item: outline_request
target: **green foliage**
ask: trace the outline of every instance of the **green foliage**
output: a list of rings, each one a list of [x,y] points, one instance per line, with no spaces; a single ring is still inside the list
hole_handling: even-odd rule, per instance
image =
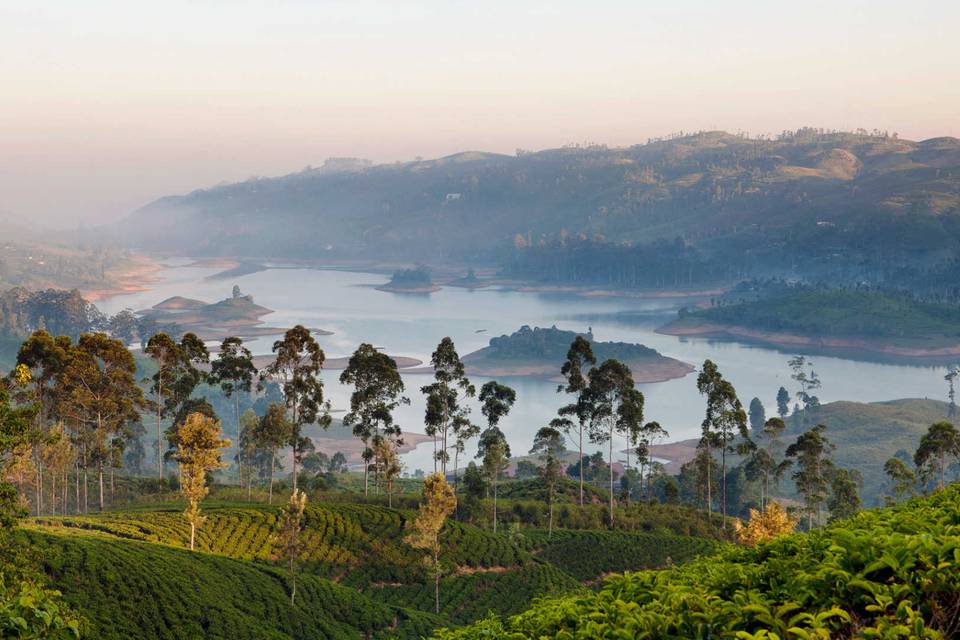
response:
[[[512,615],[520,612],[536,598],[546,595],[565,593],[578,590],[582,587],[576,580],[559,568],[548,564],[532,563],[513,571],[480,571],[448,576],[440,580],[440,614],[444,616],[453,624],[465,624],[482,618],[492,611],[505,615]],[[433,606],[434,593],[432,585],[420,584],[404,585],[385,585],[369,592],[372,597],[397,606],[413,607],[422,610],[430,610]]]
[[[242,640],[309,638],[419,637],[435,625],[429,616],[379,604],[353,590],[314,576],[301,576],[296,604],[291,605],[283,572],[275,567],[131,540],[118,541],[98,534],[49,530],[28,532],[31,545],[42,556],[45,568],[63,591],[65,600],[85,613],[93,628],[91,637],[103,640],[136,638],[140,640],[196,638]]]
[[[655,534],[623,531],[579,530],[559,529],[549,533],[543,530],[523,530],[523,541],[537,558],[548,562],[562,569],[568,574],[581,581],[594,580],[608,573],[659,568],[686,562],[697,556],[709,555],[717,550],[718,544],[708,539],[666,534]]]
[[[7,587],[0,575],[0,637],[13,640],[72,640],[80,638],[84,626],[81,619],[63,605],[59,592],[46,589],[29,582],[22,582],[13,587]]]
[[[505,621],[494,617],[463,629],[439,631],[435,637],[446,640],[498,637],[516,640],[527,638],[630,638],[701,639],[726,637],[746,640],[766,638],[951,638],[960,632],[956,609],[960,593],[960,571],[955,570],[960,551],[960,484],[927,498],[913,500],[898,507],[868,511],[815,532],[785,536],[752,548],[727,547],[718,555],[664,571],[649,571],[612,577],[598,593],[542,601],[526,612]]]
[[[579,334],[573,331],[560,330],[554,326],[549,328],[531,327],[525,325],[513,334],[491,338],[489,346],[479,352],[492,359],[503,360],[515,360],[534,359],[555,362],[558,366],[567,359],[571,344],[580,335],[589,342],[596,359],[601,361],[611,359],[630,361],[653,358],[659,355],[656,351],[643,345],[620,342],[594,342],[592,334]]]

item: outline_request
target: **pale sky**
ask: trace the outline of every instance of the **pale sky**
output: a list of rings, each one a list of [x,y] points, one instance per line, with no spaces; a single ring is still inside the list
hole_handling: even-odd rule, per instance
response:
[[[956,0],[785,2],[740,0],[524,1],[304,0],[24,1],[0,1],[0,220],[69,225],[117,218],[155,198],[227,181],[293,172],[331,156],[359,156],[382,162],[436,156],[471,149],[505,152],[587,142],[627,145],[672,132],[706,129],[768,133],[805,126],[882,129],[915,139],[960,134],[960,6]]]

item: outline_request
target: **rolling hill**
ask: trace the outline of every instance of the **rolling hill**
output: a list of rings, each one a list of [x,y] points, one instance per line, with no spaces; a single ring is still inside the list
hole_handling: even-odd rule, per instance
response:
[[[293,175],[259,179],[162,198],[129,215],[120,231],[139,247],[189,254],[267,256],[310,259],[347,258],[509,262],[517,250],[577,236],[643,244],[680,237],[737,271],[784,266],[788,253],[809,258],[799,267],[822,270],[824,261],[853,265],[867,259],[873,267],[889,269],[901,264],[933,263],[957,254],[960,237],[960,139],[938,138],[917,142],[891,136],[803,129],[771,139],[754,139],[722,132],[703,132],[627,147],[568,147],[512,156],[484,153],[462,153],[440,159],[362,167],[336,172],[308,169]]]
[[[289,606],[288,577],[274,553],[278,508],[261,505],[212,502],[205,511],[208,519],[198,532],[196,552],[187,551],[188,529],[179,507],[159,505],[94,515],[32,518],[24,527],[27,543],[38,558],[53,587],[62,591],[67,602],[85,614],[97,638],[421,638],[439,626],[468,624],[492,613],[507,615],[516,614],[540,596],[576,592],[608,571],[657,567],[714,552],[718,545],[711,540],[666,534],[556,530],[551,538],[544,531],[530,530],[513,539],[453,521],[446,529],[440,615],[433,614],[433,588],[424,575],[420,556],[403,543],[404,527],[412,512],[354,503],[323,504],[307,507],[305,529],[305,549],[296,605]],[[608,544],[608,554],[592,559],[581,551],[602,542]]]

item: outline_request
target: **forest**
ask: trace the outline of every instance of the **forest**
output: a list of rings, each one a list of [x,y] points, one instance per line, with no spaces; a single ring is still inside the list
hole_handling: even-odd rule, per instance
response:
[[[273,344],[273,361],[259,369],[242,339],[228,336],[213,355],[194,334],[153,333],[138,356],[108,331],[87,331],[74,338],[37,328],[21,343],[14,366],[0,383],[0,461],[3,465],[0,537],[5,559],[0,586],[0,625],[5,637],[36,638],[404,638],[539,637],[581,633],[612,638],[625,627],[659,637],[697,637],[702,625],[740,637],[826,637],[861,633],[868,637],[953,637],[960,586],[942,566],[955,551],[960,448],[952,379],[945,413],[900,442],[907,448],[883,461],[883,509],[864,509],[862,471],[836,448],[848,437],[816,397],[821,384],[812,362],[800,355],[786,363],[796,391],[778,390],[776,416],[767,417],[757,399],[745,404],[714,362],[703,361],[694,382],[703,402],[703,432],[694,457],[673,474],[651,452],[668,433],[648,412],[628,367],[581,334],[545,333],[567,345],[555,354],[561,393],[569,400],[523,451],[511,451],[500,425],[518,401],[516,391],[502,380],[474,386],[451,338],[440,339],[430,363],[434,375],[418,390],[427,400],[422,429],[433,440],[433,473],[405,478],[397,454],[403,437],[393,417],[408,392],[394,360],[366,343],[356,348],[339,379],[353,389],[348,411],[334,424],[321,375],[326,356],[308,329],[295,325]],[[306,431],[321,428],[361,441],[360,465],[317,451]],[[465,400],[476,397],[481,415],[473,416]],[[542,340],[524,340],[525,348],[543,351]],[[798,578],[785,587],[777,578],[786,572]],[[584,439],[601,449],[585,453]]]

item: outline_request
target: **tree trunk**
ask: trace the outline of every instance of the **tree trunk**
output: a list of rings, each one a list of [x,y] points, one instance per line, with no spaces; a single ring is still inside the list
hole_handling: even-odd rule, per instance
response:
[[[102,512],[104,511],[104,490],[103,467],[102,462],[98,462],[98,473],[99,495],[99,511]]]
[[[272,493],[274,480],[275,466],[276,451],[275,448],[272,452],[271,463],[270,478],[268,496],[268,505],[272,503]]]
[[[727,479],[725,471],[726,468],[725,463],[726,446],[724,445],[721,450],[722,466],[722,510],[724,527],[726,526],[727,508]]]
[[[193,551],[195,547],[195,522],[191,521],[190,526],[191,524],[190,545],[190,550]]]
[[[239,444],[240,440],[239,405],[239,397],[238,392],[234,389],[235,401],[235,422],[236,430],[235,434],[236,438],[234,442],[236,452],[237,450],[238,472],[238,484],[242,487],[242,457],[240,454]]]
[[[369,461],[364,459],[364,496],[367,497],[368,495],[368,488],[369,466]],[[366,443],[365,446],[366,449]]]
[[[498,486],[497,479],[498,473],[495,471],[493,482],[494,486],[493,513],[493,532],[496,533],[497,531],[497,510],[498,490]]]
[[[290,561],[290,568],[292,585],[291,594],[291,605],[295,604],[295,598],[297,586],[296,579],[296,573],[294,567],[294,562],[292,558]]]
[[[83,512],[88,514],[89,510],[88,501],[89,487],[89,483],[88,468],[85,462],[83,476],[84,476],[83,489]]]
[[[75,487],[76,507],[75,511],[78,516],[81,512],[80,487],[80,463],[78,459],[75,466]]]
[[[711,487],[712,463],[711,465],[712,457],[709,445],[706,448],[706,472],[707,494],[706,498],[708,515],[712,515],[712,487]]]
[[[578,450],[579,452],[579,505],[583,507],[584,487],[583,448],[583,425],[581,424],[579,432],[579,446]]]
[[[554,509],[554,500],[553,489],[551,489],[550,496],[549,512],[548,529],[548,539],[552,538],[553,519]]]
[[[609,444],[609,477],[610,493],[609,497],[610,519],[610,527],[613,528],[614,522],[614,487],[613,464],[612,456],[613,452],[613,429],[611,425]]]
[[[438,552],[434,551],[434,570],[435,592],[435,614],[439,614],[440,603],[439,602],[439,591],[440,573]]]
[[[156,416],[157,430],[157,438],[156,442],[157,452],[157,461],[158,481],[162,482],[163,478],[162,448],[161,413],[162,379],[162,369],[161,373],[158,377],[158,386],[156,394],[156,398],[157,412]]]

